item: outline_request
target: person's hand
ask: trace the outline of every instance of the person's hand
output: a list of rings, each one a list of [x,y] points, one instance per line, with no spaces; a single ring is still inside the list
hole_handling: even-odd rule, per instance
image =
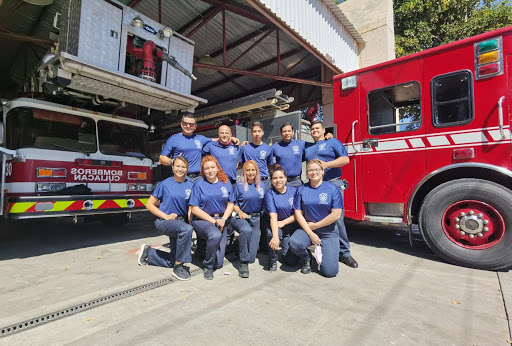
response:
[[[327,133],[326,135],[325,133],[325,138],[326,140],[334,138],[333,134],[331,133]]]
[[[164,218],[164,220],[174,220],[176,219],[178,215],[174,213],[173,213],[166,215]]]
[[[240,144],[240,140],[239,139],[235,137],[231,137],[231,141],[232,141],[234,145],[238,146]]]
[[[221,231],[222,231],[225,225],[226,221],[227,220],[221,219],[216,219],[215,223],[216,227],[217,225]]]
[[[318,228],[315,222],[308,222],[308,225],[312,231],[317,230],[315,229],[319,229]]]
[[[249,218],[249,216],[244,212],[240,210],[240,212],[238,214],[239,218],[245,220]]]
[[[241,144],[242,147],[250,143],[247,141],[243,141]]]
[[[276,250],[278,249],[280,244],[279,237],[276,236],[275,238],[274,235],[269,243],[269,245],[272,250]]]
[[[283,228],[285,225],[284,221],[278,221],[277,223],[277,227],[279,228]]]
[[[321,243],[321,241],[317,234],[313,233],[310,236],[310,237],[312,244],[316,245],[320,245]]]

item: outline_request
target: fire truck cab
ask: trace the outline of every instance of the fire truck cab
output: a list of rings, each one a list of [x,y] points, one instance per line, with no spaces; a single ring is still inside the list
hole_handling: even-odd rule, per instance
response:
[[[357,220],[365,220],[384,223],[400,223],[417,224],[425,241],[434,252],[445,260],[455,264],[483,269],[502,269],[512,265],[512,195],[511,136],[510,130],[512,89],[512,27],[507,27],[370,67],[339,75],[334,78],[334,121],[337,126],[337,137],[345,144],[351,160],[343,169],[343,178],[349,183],[345,193],[345,216]]]

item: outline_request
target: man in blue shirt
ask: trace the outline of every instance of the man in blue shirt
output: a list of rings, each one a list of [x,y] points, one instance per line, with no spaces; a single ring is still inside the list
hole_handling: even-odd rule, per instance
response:
[[[303,184],[301,178],[303,156],[306,142],[299,140],[293,138],[294,132],[293,125],[287,121],[280,127],[282,141],[274,144],[272,147],[272,151],[273,155],[276,159],[276,163],[280,165],[285,170],[289,186],[298,187]]]
[[[307,161],[316,158],[321,160],[325,171],[324,176],[324,181],[329,181],[338,187],[342,196],[344,187],[341,177],[342,172],[341,168],[349,163],[349,158],[346,150],[342,143],[336,139],[325,140],[325,129],[324,124],[320,121],[312,121],[310,131],[315,143],[305,148],[305,157]],[[344,208],[342,214],[337,223],[340,241],[340,250],[339,261],[353,268],[357,268],[358,264],[350,253],[350,246],[344,222]]]
[[[241,154],[241,163],[245,163],[247,161],[252,160],[256,162],[260,171],[261,179],[265,186],[265,192],[272,187],[269,178],[269,166],[273,165],[274,161],[271,147],[262,141],[264,133],[263,128],[263,124],[260,122],[253,122],[251,130],[251,134],[253,138],[252,142],[242,147]]]
[[[217,159],[221,167],[227,175],[230,180],[231,184],[235,184],[237,180],[237,166],[240,155],[240,147],[234,144],[231,139],[232,137],[231,129],[226,124],[219,127],[218,131],[219,141],[212,141],[206,144],[203,149],[203,155],[212,155]]]

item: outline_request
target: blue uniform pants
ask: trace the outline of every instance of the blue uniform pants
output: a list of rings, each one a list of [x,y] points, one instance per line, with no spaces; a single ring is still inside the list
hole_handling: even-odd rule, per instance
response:
[[[295,187],[296,188],[300,187],[303,183],[301,179],[295,179],[297,180],[288,181],[287,184],[289,186]]]
[[[173,268],[176,261],[185,263],[189,263],[192,259],[191,252],[192,226],[181,220],[167,220],[157,219],[155,222],[155,227],[160,233],[168,236],[170,240],[170,253],[163,251],[151,248],[149,252],[147,261],[149,265],[159,266]]]
[[[224,259],[226,246],[227,234],[227,221],[226,225],[222,231],[215,225],[208,221],[197,219],[192,221],[192,225],[198,237],[206,240],[206,245],[205,258],[203,262],[204,267],[208,269],[217,269],[222,267]]]
[[[265,192],[272,188],[271,181],[270,177],[268,178],[263,180],[262,178],[261,182],[263,186],[262,186],[264,190],[264,192]]]
[[[254,263],[256,258],[258,246],[260,238],[260,216],[252,216],[245,220],[236,217],[231,219],[231,223],[233,230],[239,233],[239,253],[240,261],[250,263]]]
[[[339,270],[339,235],[337,230],[336,223],[334,223],[325,227],[315,230],[315,232],[321,240],[322,260],[320,267],[320,273],[326,277],[333,277],[337,275]],[[307,248],[308,246],[312,245],[311,239],[303,229],[297,229],[290,238],[290,251],[294,253],[299,258],[304,260],[310,258],[310,254]]]
[[[343,208],[341,217],[337,221],[336,223],[339,233],[340,250],[339,251],[342,256],[346,257],[350,256],[350,245],[346,229],[344,222],[344,218],[345,208]],[[344,195],[344,191],[342,187],[343,185],[341,178],[334,178],[329,181],[337,186],[343,198]]]
[[[288,265],[293,266],[297,265],[298,261],[298,257],[289,250],[289,244],[291,235],[301,227],[295,222],[285,226],[282,228],[278,228],[278,235],[281,242],[282,254],[284,260]],[[269,252],[270,264],[277,263],[278,258],[276,250],[272,250],[269,246]],[[273,234],[271,228],[267,228],[267,245],[272,240]]]

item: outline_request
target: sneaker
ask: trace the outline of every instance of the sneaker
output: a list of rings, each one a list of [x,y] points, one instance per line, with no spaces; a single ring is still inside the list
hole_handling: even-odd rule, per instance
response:
[[[142,265],[146,265],[148,264],[147,260],[148,258],[149,252],[151,248],[150,246],[146,244],[142,244],[139,253],[138,260],[138,264],[142,266]]]
[[[182,264],[178,264],[180,265],[176,265],[173,270],[172,276],[179,280],[184,281],[190,280],[191,275],[190,274],[186,267]]]
[[[306,258],[308,259],[305,259],[301,269],[301,273],[303,274],[307,274],[311,273],[311,262],[310,258]]]
[[[249,270],[248,263],[244,263],[240,262],[238,269],[239,275],[242,278],[248,278],[249,276]]]
[[[339,256],[339,261],[344,264],[352,268],[358,268],[358,263],[351,255],[344,257],[343,257],[341,253]]]
[[[269,270],[272,272],[277,271],[277,263],[275,262],[276,263],[271,263],[270,266]]]
[[[214,276],[213,273],[213,269],[205,268],[204,267],[203,272],[204,279],[209,280],[213,280]]]

